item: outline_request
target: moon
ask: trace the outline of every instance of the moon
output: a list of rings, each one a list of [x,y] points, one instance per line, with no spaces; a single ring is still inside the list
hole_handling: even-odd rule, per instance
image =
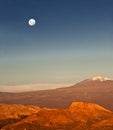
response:
[[[36,24],[36,20],[32,18],[31,19],[30,18],[28,22],[29,26],[34,26]]]

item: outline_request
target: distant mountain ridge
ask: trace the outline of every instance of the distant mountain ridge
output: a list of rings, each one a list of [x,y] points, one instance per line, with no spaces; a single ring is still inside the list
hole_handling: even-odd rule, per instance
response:
[[[33,105],[37,105],[42,107],[57,108],[66,108],[70,106],[70,105],[73,101],[80,102],[89,102],[98,104],[108,109],[113,111],[113,102],[112,104],[113,96],[113,80],[111,79],[100,77],[93,77],[77,83],[77,84],[74,85],[69,87],[64,87],[55,89],[47,90],[34,91],[30,92],[14,93],[5,93],[1,92],[0,95],[0,103],[13,104],[20,104]]]

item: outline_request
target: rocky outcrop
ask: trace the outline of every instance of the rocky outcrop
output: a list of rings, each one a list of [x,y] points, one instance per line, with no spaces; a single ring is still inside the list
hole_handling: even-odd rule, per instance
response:
[[[63,109],[56,109],[42,108],[28,107],[28,105],[26,111],[27,113],[27,109],[33,108],[33,112],[32,112],[25,117],[21,118],[18,120],[10,122],[5,125],[2,126],[2,124],[1,124],[1,128],[5,130],[76,130],[74,129],[81,130],[102,130],[101,128],[103,128],[103,130],[111,130],[113,129],[113,113],[110,111],[96,104],[87,103],[81,102],[73,102],[70,106],[69,108]],[[16,106],[17,112],[19,108],[18,105]],[[20,107],[22,108],[25,109],[25,106]],[[26,113],[21,113],[24,115],[26,115]],[[9,111],[13,113],[14,108],[12,111]],[[2,119],[0,119],[0,122],[2,122]],[[23,111],[22,109],[20,110]],[[7,119],[10,117],[6,118]],[[0,109],[1,111],[1,107]],[[34,111],[35,109],[35,113]],[[15,117],[14,119],[16,119]]]

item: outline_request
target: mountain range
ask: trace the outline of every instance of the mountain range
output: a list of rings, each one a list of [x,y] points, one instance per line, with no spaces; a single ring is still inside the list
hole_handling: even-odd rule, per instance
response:
[[[4,92],[0,92],[0,129],[3,130],[113,130],[113,105],[112,101],[113,97],[113,80],[105,77],[104,78],[99,76],[100,77],[95,77],[87,79],[76,84],[72,86],[59,88],[55,89],[45,90],[26,92],[16,93]]]
[[[36,105],[41,107],[58,108],[65,108],[69,107],[72,102],[89,102],[98,104],[108,109],[113,111],[113,102],[112,104],[113,96],[113,80],[111,79],[100,77],[93,77],[77,83],[75,85],[67,87],[57,88],[58,89],[43,90],[27,92],[16,93],[4,92],[0,92],[0,103],[3,104],[15,104],[32,105]]]

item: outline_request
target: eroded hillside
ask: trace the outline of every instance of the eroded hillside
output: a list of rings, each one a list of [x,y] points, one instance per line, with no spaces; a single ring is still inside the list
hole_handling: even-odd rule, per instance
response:
[[[87,103],[81,102],[73,102],[70,106],[69,108],[63,109],[57,109],[41,108],[34,106],[14,105],[0,105],[0,126],[2,130],[112,130],[113,128],[113,113],[110,111],[96,104]]]

